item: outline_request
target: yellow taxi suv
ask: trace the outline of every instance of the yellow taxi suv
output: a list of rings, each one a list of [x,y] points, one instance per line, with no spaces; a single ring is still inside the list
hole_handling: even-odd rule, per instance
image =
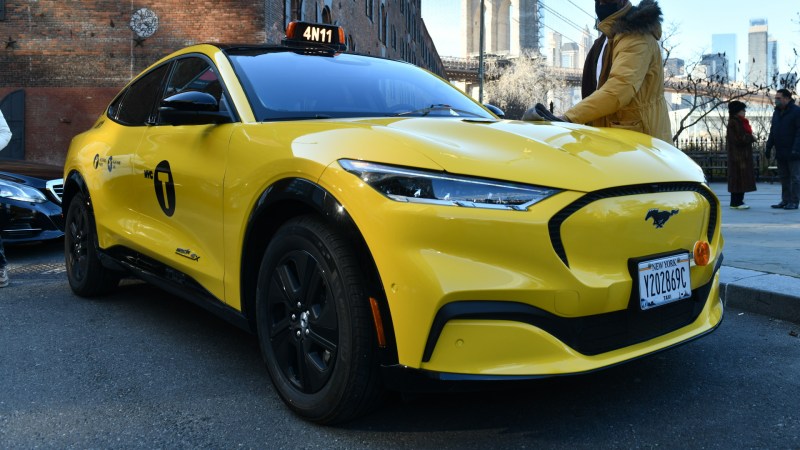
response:
[[[341,27],[295,22],[281,45],[194,45],[164,57],[131,81],[113,100],[91,129],[73,138],[65,165],[63,203],[66,218],[65,255],[69,285],[76,294],[87,297],[110,294],[123,277],[135,276],[198,304],[257,335],[271,381],[288,407],[309,421],[330,424],[351,420],[378,406],[386,390],[413,390],[586,373],[653,354],[710,333],[722,322],[723,310],[718,288],[723,241],[720,231],[720,206],[698,166],[668,143],[632,131],[594,128],[570,123],[503,120],[437,76],[407,63],[346,53]]]

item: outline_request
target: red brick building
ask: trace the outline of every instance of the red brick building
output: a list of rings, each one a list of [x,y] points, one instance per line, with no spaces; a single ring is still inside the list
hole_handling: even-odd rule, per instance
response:
[[[0,156],[62,165],[71,138],[91,126],[113,97],[132,77],[165,55],[184,46],[204,42],[247,43],[277,43],[282,38],[286,23],[293,19],[334,23],[344,27],[351,51],[408,61],[443,75],[443,66],[421,18],[421,0],[200,0],[194,1],[156,0],[135,0],[128,2],[113,0],[0,0],[0,107],[15,134],[9,146]]]

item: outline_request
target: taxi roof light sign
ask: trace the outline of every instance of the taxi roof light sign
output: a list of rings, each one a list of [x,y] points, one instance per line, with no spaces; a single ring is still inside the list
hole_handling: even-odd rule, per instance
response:
[[[284,45],[295,47],[314,48],[323,48],[333,50],[339,52],[347,51],[344,32],[342,27],[325,24],[294,21],[289,23],[286,30],[286,36],[284,40]]]

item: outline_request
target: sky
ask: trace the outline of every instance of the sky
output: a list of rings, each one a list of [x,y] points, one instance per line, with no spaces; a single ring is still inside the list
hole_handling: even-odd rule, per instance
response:
[[[778,62],[781,72],[787,71],[791,62],[795,61],[794,48],[800,54],[800,0],[762,0],[758,1],[730,0],[659,0],[664,16],[663,25],[665,32],[674,26],[674,36],[669,42],[675,47],[670,57],[684,58],[687,62],[699,60],[700,55],[711,52],[711,34],[736,34],[737,48],[737,59],[745,62],[747,58],[748,32],[751,18],[764,18],[768,20],[769,34],[778,40]],[[441,56],[461,56],[460,34],[461,0],[422,0],[422,16]],[[544,9],[544,40],[554,30],[564,35],[563,42],[579,41],[581,34],[576,28],[558,17],[551,9],[580,27],[587,26],[594,32],[594,2],[589,0],[539,0],[549,9]],[[638,5],[639,0],[632,0],[633,5]]]

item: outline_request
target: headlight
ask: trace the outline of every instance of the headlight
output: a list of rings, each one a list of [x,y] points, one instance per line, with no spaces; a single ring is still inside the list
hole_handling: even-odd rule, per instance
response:
[[[550,188],[448,174],[443,172],[435,172],[390,166],[368,162],[342,159],[338,162],[345,170],[358,176],[365,183],[392,200],[403,202],[423,203],[452,206],[524,211],[534,204],[561,191]]]
[[[26,202],[39,203],[47,202],[47,198],[39,191],[24,185],[4,180],[0,180],[0,197]]]

